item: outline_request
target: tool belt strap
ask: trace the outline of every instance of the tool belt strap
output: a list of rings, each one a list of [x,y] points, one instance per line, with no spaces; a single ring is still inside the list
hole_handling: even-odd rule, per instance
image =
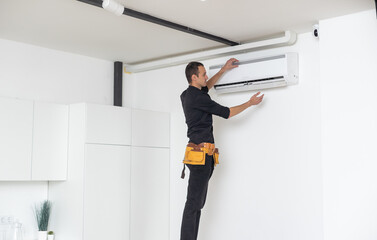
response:
[[[218,149],[216,147],[215,149],[215,144],[205,142],[205,143],[196,144],[192,143],[188,143],[187,146],[193,148],[194,151],[205,151],[206,154],[210,156],[211,156],[215,153],[218,153]]]

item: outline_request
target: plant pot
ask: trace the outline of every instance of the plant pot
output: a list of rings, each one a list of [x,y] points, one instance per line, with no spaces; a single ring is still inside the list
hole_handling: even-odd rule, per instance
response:
[[[47,235],[48,239],[49,240],[54,240],[54,235],[53,234],[51,235]]]
[[[47,240],[47,231],[38,231],[38,240]]]

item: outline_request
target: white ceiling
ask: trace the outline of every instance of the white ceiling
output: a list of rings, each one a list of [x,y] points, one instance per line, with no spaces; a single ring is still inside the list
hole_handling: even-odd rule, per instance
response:
[[[170,56],[199,51],[210,48],[225,47],[223,44],[123,15],[119,17],[100,8],[74,0],[0,0],[0,38],[23,42],[40,46],[113,61],[120,61],[131,64]],[[198,0],[119,0],[125,7],[202,31],[234,41],[244,43],[256,39],[274,35],[290,30],[298,33],[311,31],[313,25],[320,20],[375,8],[373,0],[287,0],[283,1],[273,0],[208,0],[204,1]]]

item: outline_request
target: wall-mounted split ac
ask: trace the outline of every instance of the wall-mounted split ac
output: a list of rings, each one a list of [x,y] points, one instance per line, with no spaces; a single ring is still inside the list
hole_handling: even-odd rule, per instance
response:
[[[293,84],[298,83],[298,53],[287,53],[285,54],[238,62],[238,67],[226,72],[217,82],[214,87],[217,93],[223,93],[243,91],[271,88],[280,87]],[[221,69],[222,65],[218,65],[209,67],[209,75],[212,76],[218,72]]]

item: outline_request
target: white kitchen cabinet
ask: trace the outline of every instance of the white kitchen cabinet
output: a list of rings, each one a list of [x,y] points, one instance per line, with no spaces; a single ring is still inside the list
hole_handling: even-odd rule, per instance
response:
[[[49,228],[54,230],[59,235],[59,239],[72,240],[95,240],[112,239],[129,240],[130,204],[130,146],[95,144],[81,144],[82,149],[75,149],[75,154],[71,155],[69,162],[68,180],[64,182],[50,182],[49,187],[49,198],[53,204],[53,209],[50,220]]]
[[[90,240],[117,239],[124,240],[129,239],[130,205],[130,157],[131,151],[129,146],[102,145],[92,144],[86,144],[86,151],[84,175],[84,230],[83,239]]]
[[[131,145],[131,111],[129,108],[101,105],[90,104],[86,104],[86,115],[87,119],[86,126],[86,142],[89,143],[108,144],[127,145]]]
[[[106,239],[129,240],[169,240],[169,234],[169,131],[169,114],[140,110],[132,110],[128,108],[87,104],[74,104],[69,106],[69,129],[68,176],[66,182],[49,182],[49,197],[54,205],[50,221],[50,228],[59,234],[59,239],[70,240],[101,240]]]
[[[42,103],[25,100],[21,100],[9,98],[0,98],[0,111],[2,115],[0,119],[0,180],[7,181],[18,181],[43,180],[47,181],[52,180],[66,180],[67,162],[68,118],[68,106],[58,104]]]
[[[170,114],[161,112],[133,109],[132,112],[132,145],[135,146],[158,147],[170,147]]]
[[[91,104],[74,104],[70,106],[69,119],[69,132],[68,175],[66,182],[50,182],[49,187],[49,197],[54,205],[50,221],[50,228],[59,234],[59,239],[70,240],[97,240],[110,239],[129,240],[129,231],[130,181],[130,145],[117,144],[124,143],[131,139],[131,131],[130,126],[119,135],[117,129],[124,129],[123,125],[131,122],[131,109],[108,106],[103,106]],[[111,127],[101,126],[110,123]],[[97,141],[101,143],[91,143]]]
[[[170,174],[169,159],[169,148],[163,148],[132,147],[131,174],[131,240],[165,240],[169,239],[169,178]]]
[[[32,180],[66,180],[67,170],[68,138],[68,106],[59,104],[34,102],[34,124],[33,143],[32,166]]]
[[[33,122],[33,103],[34,102],[9,98],[0,98],[0,115],[1,113],[0,122],[0,180],[31,180],[31,166],[32,144]]]

